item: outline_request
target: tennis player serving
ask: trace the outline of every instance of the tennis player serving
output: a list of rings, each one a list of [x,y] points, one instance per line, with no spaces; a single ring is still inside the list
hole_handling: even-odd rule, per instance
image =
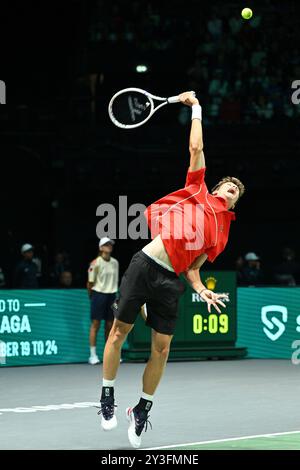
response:
[[[207,258],[211,263],[223,251],[227,243],[231,221],[235,219],[235,214],[231,211],[244,192],[244,185],[236,177],[226,177],[219,181],[210,194],[205,183],[205,162],[203,147],[201,116],[202,110],[198,100],[192,92],[186,92],[179,95],[180,102],[192,108],[190,139],[189,144],[190,164],[186,177],[185,187],[174,192],[158,200],[146,209],[145,214],[151,233],[152,241],[134,255],[122,279],[119,300],[114,306],[115,320],[105,347],[103,369],[103,385],[100,403],[101,422],[103,430],[111,430],[117,426],[115,411],[114,390],[116,376],[120,361],[120,353],[122,345],[133,327],[142,305],[146,302],[147,314],[146,324],[152,328],[152,337],[151,354],[143,375],[143,390],[139,403],[135,406],[126,409],[126,415],[129,422],[128,437],[133,448],[140,448],[142,431],[147,429],[149,411],[152,407],[154,394],[163,374],[176,324],[179,298],[185,288],[178,276],[182,273],[192,287],[208,305],[209,313],[213,307],[220,314],[226,294],[216,294],[205,287],[201,280],[200,269]]]

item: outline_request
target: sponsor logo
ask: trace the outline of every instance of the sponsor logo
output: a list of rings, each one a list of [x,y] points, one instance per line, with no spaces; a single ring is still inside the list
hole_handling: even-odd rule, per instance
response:
[[[288,311],[285,306],[275,305],[269,305],[267,306],[263,306],[261,310],[261,320],[264,326],[263,331],[268,338],[272,341],[276,341],[282,336],[285,331],[286,327],[286,323],[288,319]],[[281,318],[278,318],[278,313]],[[277,313],[277,316],[273,315]]]
[[[207,277],[209,278],[205,279],[205,283],[206,287],[210,290],[214,290],[216,286],[217,282],[217,279],[213,277]]]

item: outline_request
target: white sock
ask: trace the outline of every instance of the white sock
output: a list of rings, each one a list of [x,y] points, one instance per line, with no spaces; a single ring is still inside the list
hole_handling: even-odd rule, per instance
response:
[[[96,347],[95,346],[91,346],[90,349],[90,355],[93,356],[97,356],[96,349]]]
[[[148,401],[152,401],[153,402],[154,395],[149,395],[143,392],[141,396],[141,398],[142,398]]]
[[[108,380],[103,378],[103,387],[114,387],[115,382],[115,378],[114,380]]]

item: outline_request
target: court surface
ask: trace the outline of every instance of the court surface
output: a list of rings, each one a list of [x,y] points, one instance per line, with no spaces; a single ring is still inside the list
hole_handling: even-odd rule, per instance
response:
[[[228,361],[172,362],[168,363],[164,377],[156,394],[150,418],[153,428],[143,435],[143,448],[170,449],[294,449],[300,449],[300,416],[299,412],[300,368],[287,360],[234,360]],[[141,378],[145,364],[124,364],[120,365],[116,388],[118,428],[107,434],[100,427],[100,418],[95,407],[99,398],[102,367],[83,364],[8,368],[0,367],[0,449],[131,449],[127,439],[127,424],[125,416],[125,408],[136,403],[139,397],[141,388]]]

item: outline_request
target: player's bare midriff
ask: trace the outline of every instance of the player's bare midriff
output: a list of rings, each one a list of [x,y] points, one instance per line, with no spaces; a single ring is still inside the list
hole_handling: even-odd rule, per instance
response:
[[[149,243],[143,248],[143,251],[150,256],[154,257],[158,259],[169,266],[172,269],[172,265],[161,238],[161,235],[159,234]]]

